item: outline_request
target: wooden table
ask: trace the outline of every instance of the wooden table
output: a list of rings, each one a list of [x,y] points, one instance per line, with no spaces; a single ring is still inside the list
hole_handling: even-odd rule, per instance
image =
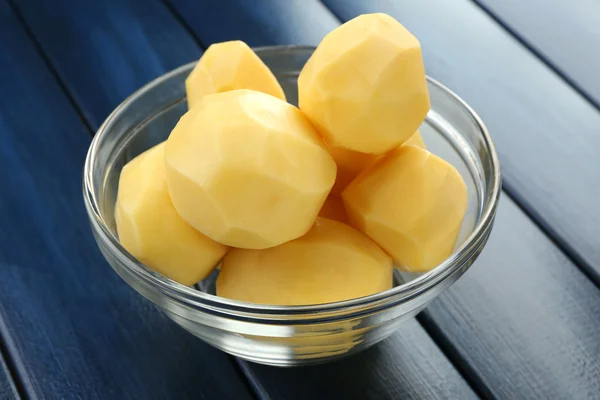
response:
[[[600,3],[594,0],[417,0],[168,0],[0,0],[0,398],[99,399],[246,399],[405,399],[409,398],[600,399],[600,77]],[[90,233],[81,195],[82,165],[91,137],[105,117],[123,99],[146,82],[182,64],[197,59],[212,42],[241,38],[252,46],[279,44],[316,44],[328,31],[358,14],[376,11],[390,13],[421,39],[428,73],[453,89],[475,108],[489,127],[500,154],[504,177],[504,192],[492,237],[482,256],[464,278],[390,338],[366,352],[341,361],[310,368],[280,369],[247,363],[217,351],[177,327],[128,286],[106,265]]]

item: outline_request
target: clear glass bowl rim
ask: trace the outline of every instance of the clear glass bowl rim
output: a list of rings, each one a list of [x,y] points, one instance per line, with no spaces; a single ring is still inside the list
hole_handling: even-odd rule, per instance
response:
[[[490,233],[498,204],[501,190],[501,180],[500,165],[497,153],[488,131],[481,119],[469,105],[451,90],[431,77],[427,77],[428,82],[442,89],[471,115],[481,133],[492,167],[491,181],[485,194],[481,217],[474,229],[465,241],[449,258],[432,270],[408,282],[386,291],[355,299],[323,304],[298,306],[283,306],[249,303],[218,297],[175,282],[151,270],[126,251],[106,225],[100,212],[99,199],[94,189],[92,168],[102,138],[110,134],[109,125],[119,115],[125,112],[129,104],[145,94],[149,90],[194,65],[195,61],[179,67],[149,82],[127,98],[110,114],[99,128],[90,145],[84,167],[83,183],[84,201],[93,231],[103,244],[140,283],[179,303],[210,312],[232,316],[264,318],[274,317],[278,319],[288,317],[295,319],[303,315],[310,316],[326,313],[336,313],[360,312],[366,308],[372,311],[374,307],[387,308],[410,300],[434,287],[457,272],[471,257],[478,254]],[[267,46],[254,48],[257,53],[278,53],[313,52],[316,47],[308,46]]]

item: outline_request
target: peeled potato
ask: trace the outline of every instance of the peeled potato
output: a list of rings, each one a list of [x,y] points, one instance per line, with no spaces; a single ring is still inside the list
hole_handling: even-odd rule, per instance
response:
[[[330,153],[337,165],[337,172],[336,181],[332,190],[332,194],[340,194],[348,185],[355,178],[365,169],[376,161],[380,156],[372,154],[367,154],[341,148],[330,148]],[[426,149],[425,144],[419,131],[417,131],[402,145],[414,145]]]
[[[336,180],[332,190],[332,194],[341,194],[351,181],[370,165],[374,163],[380,156],[372,154],[361,153],[356,151],[339,148],[330,148],[329,151],[337,166],[337,171]]]
[[[270,94],[285,101],[285,94],[273,74],[257,55],[243,41],[230,41],[210,45],[185,81],[188,103],[190,109],[206,95],[238,89],[250,89]]]
[[[227,251],[227,247],[208,238],[184,222],[175,210],[168,193],[164,165],[164,154],[165,144],[162,143],[143,153],[125,165],[121,172],[115,214],[117,229],[121,244],[133,255],[150,268],[180,283],[189,286],[205,278],[214,268]]]
[[[330,194],[325,201],[318,215],[321,217],[330,219],[338,221],[344,223],[349,224],[349,220],[347,215],[345,209],[341,196],[333,194]]]
[[[434,268],[452,253],[467,207],[467,193],[465,183],[456,169],[444,160],[418,147],[410,145],[401,147],[383,157],[357,177],[341,194],[351,223],[385,249],[403,269],[414,272],[423,272]]]
[[[365,296],[392,288],[392,260],[371,240],[353,228],[339,222],[322,218],[318,218],[315,224],[306,235],[276,247],[262,250],[232,249],[224,259],[216,285],[217,295],[231,299],[255,303],[277,305],[304,305],[325,303],[346,300]]]
[[[408,139],[421,125],[430,107],[424,67],[419,42],[411,33],[390,16],[383,14],[365,14],[351,20],[326,35],[302,70],[298,80],[299,106],[306,113],[330,146],[366,153],[381,154],[396,148]]]
[[[272,247],[301,236],[310,229],[335,180],[336,166],[324,143],[305,116],[295,107],[270,95],[250,90],[237,90],[207,96],[183,116],[168,139],[165,154],[168,188],[175,207],[184,220],[208,237],[229,246],[255,249]]]
[[[422,136],[419,131],[416,131],[410,138],[403,143],[403,145],[413,145],[421,148],[425,150],[427,149],[427,148],[422,137]]]

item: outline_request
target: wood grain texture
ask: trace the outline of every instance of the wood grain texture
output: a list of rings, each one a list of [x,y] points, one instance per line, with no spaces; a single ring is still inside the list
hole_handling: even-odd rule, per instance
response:
[[[91,235],[81,195],[81,173],[90,135],[5,2],[0,2],[0,185],[0,297],[0,327],[5,346],[12,359],[26,395],[31,398],[87,398],[91,399],[164,398],[247,398],[248,394],[229,357],[203,343],[171,322],[153,306],[127,286],[110,268],[101,256]]]
[[[278,1],[274,0],[224,0],[216,1],[166,0],[171,3],[181,16],[193,30],[201,42],[206,46],[218,42],[237,39],[242,39],[251,46],[278,45],[282,44],[317,45],[325,34],[340,23],[321,3],[315,1],[295,0]],[[286,29],[281,29],[281,23],[286,23]]]
[[[597,161],[597,150],[600,146],[600,113],[579,94],[503,29],[476,5],[466,0],[447,1],[441,0],[375,0],[371,1],[351,0],[325,0],[327,4],[343,21],[365,12],[382,11],[394,16],[418,37],[421,43],[427,72],[451,88],[477,111],[490,130],[501,158],[505,187],[510,193],[573,257],[600,285],[600,208],[597,203],[600,196],[600,165]]]
[[[69,0],[14,0],[17,7],[67,88],[93,129],[97,128],[113,109],[130,94],[151,80],[170,70],[200,57],[201,51],[194,40],[160,0],[109,0],[91,1]]]
[[[386,399],[471,399],[478,398],[457,372],[419,324],[412,318],[404,323],[397,333],[379,344],[358,355],[323,365],[293,369],[283,369],[252,364],[243,362],[242,367],[263,398],[280,399],[365,399],[381,400]]]
[[[600,108],[600,80],[597,75],[600,70],[600,2],[593,0],[529,0],[525,1],[489,0],[475,0],[542,57],[547,62],[555,68]]]
[[[526,217],[506,195],[502,200],[492,235],[486,248],[472,269],[455,285],[433,302],[425,311],[425,320],[430,319],[442,333],[436,339],[446,341],[475,372],[487,391],[500,399],[595,399],[600,393],[600,292]]]

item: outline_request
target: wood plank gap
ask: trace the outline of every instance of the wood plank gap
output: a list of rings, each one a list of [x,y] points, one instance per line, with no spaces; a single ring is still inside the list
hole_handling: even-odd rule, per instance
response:
[[[566,257],[570,261],[597,287],[600,289],[600,274],[559,234],[545,220],[537,211],[512,188],[509,182],[504,179],[503,184],[503,191],[532,222]]]
[[[249,362],[237,357],[236,356],[235,361],[236,368],[240,374],[244,376],[245,380],[247,383],[249,392],[253,395],[255,399],[266,400],[271,400],[267,390],[264,388],[259,379],[256,379],[252,372],[252,371],[248,364]]]
[[[8,376],[10,379],[15,393],[19,399],[29,399],[26,388],[28,380],[25,373],[26,369],[21,366],[19,357],[11,357],[11,353],[18,354],[18,350],[11,351],[14,345],[10,336],[7,332],[3,315],[0,319],[0,357],[2,357],[7,371]],[[29,392],[33,393],[33,391],[29,388]]]
[[[435,343],[440,350],[452,364],[461,376],[475,393],[479,397],[483,399],[495,399],[495,396],[472,366],[468,363],[448,338],[447,336],[439,326],[429,315],[426,308],[424,311],[417,315],[416,319]]]
[[[40,55],[43,61],[59,86],[65,94],[69,102],[81,120],[92,136],[94,136],[95,132],[85,116],[81,108],[77,104],[76,100],[73,93],[71,93],[54,66],[30,27],[21,13],[14,0],[7,0],[7,3],[16,16],[18,21],[24,29],[28,37],[31,41],[38,54]]]
[[[170,1],[166,0],[162,0],[163,3],[176,20],[179,22],[184,29],[194,40],[199,47],[204,51],[208,47],[194,31],[179,12],[173,5]]]
[[[514,38],[554,72],[558,76],[576,91],[580,95],[598,110],[600,110],[600,103],[596,101],[593,97],[587,94],[579,84],[560,69],[549,57],[545,56],[542,52],[537,50],[531,43],[514,29],[507,24],[484,4],[477,0],[471,0],[474,4],[486,14],[508,33],[508,34]],[[600,284],[597,281],[596,284]]]

